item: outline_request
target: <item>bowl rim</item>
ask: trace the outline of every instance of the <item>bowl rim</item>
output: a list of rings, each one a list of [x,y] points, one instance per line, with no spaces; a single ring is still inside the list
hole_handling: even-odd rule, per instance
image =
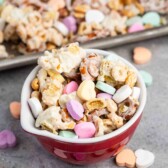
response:
[[[146,103],[146,96],[147,98],[146,88],[145,84],[140,74],[136,68],[129,62],[125,59],[117,55],[116,53],[97,49],[86,49],[84,50],[88,53],[94,53],[92,52],[105,56],[112,55],[117,59],[122,61],[128,65],[130,67],[134,69],[137,74],[138,79],[139,83],[139,87],[141,88],[140,103],[140,105],[138,109],[132,118],[125,124],[120,128],[108,134],[98,137],[82,139],[75,139],[62,137],[58,135],[56,135],[50,132],[45,130],[41,130],[37,128],[33,125],[33,126],[31,129],[28,124],[31,124],[27,121],[27,117],[26,116],[28,112],[32,114],[28,105],[27,101],[27,97],[29,92],[28,90],[30,90],[30,83],[31,81],[34,77],[37,72],[40,68],[40,66],[39,65],[34,68],[29,74],[26,79],[23,86],[21,96],[21,119],[20,117],[21,126],[25,131],[31,134],[33,134],[37,136],[41,136],[50,138],[57,141],[80,144],[84,144],[95,143],[107,140],[115,137],[119,135],[124,132],[132,126],[140,116],[142,113]]]

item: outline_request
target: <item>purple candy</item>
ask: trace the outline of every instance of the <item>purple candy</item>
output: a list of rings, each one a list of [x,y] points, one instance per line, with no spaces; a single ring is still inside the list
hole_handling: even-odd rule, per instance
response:
[[[112,97],[113,96],[107,93],[99,93],[98,95],[97,93],[97,98],[98,98],[111,99]]]
[[[64,18],[62,22],[65,24],[69,31],[74,32],[72,33],[76,32],[77,28],[76,24],[76,20],[73,16],[69,16],[65,18]]]
[[[66,106],[68,111],[72,118],[76,120],[79,120],[84,117],[83,116],[84,109],[82,105],[82,104],[75,100],[70,100],[70,101],[66,103]]]
[[[14,147],[16,144],[16,138],[14,134],[14,133],[9,130],[4,130],[0,132],[0,149],[6,149],[4,148]]]

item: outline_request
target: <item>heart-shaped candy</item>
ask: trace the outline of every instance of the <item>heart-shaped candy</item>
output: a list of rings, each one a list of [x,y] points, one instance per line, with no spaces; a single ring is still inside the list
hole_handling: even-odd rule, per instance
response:
[[[136,47],[134,50],[134,52],[133,59],[136,64],[144,64],[150,61],[152,56],[152,54],[150,50],[146,48],[142,47]]]
[[[130,168],[136,167],[135,166],[136,158],[134,152],[132,150],[128,149],[123,149],[116,157],[116,162],[118,166],[124,166]]]
[[[78,97],[83,100],[87,101],[96,97],[95,86],[94,82],[91,80],[86,80],[82,82],[78,88],[77,93]]]
[[[4,148],[14,147],[16,144],[16,138],[13,132],[9,130],[4,130],[0,132],[0,149],[6,149]]]
[[[141,149],[139,149],[135,151],[135,154],[137,158],[136,159],[136,167],[139,168],[146,168],[152,165],[154,162],[155,157],[153,153],[149,151]]]

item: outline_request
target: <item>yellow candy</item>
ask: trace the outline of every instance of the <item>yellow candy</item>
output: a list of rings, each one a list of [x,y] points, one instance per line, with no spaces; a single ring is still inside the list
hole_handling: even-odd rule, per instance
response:
[[[85,101],[87,101],[96,97],[95,86],[94,82],[91,80],[86,80],[82,82],[79,87],[77,91],[77,94],[79,98]]]

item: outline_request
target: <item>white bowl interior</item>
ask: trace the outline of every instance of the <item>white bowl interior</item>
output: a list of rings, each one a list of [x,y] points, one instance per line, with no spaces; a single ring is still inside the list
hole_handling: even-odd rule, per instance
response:
[[[101,50],[93,49],[86,49],[87,54],[88,53],[92,53],[92,52],[105,56],[112,55],[116,58],[122,61],[132,68],[137,72],[138,76],[138,86],[140,87],[141,91],[140,100],[139,98],[140,104],[140,105],[135,114],[131,119],[131,120],[126,123],[125,125],[111,133],[105,135],[100,137],[91,138],[83,139],[75,139],[65,138],[54,134],[50,132],[45,130],[41,130],[35,127],[35,121],[34,117],[33,117],[29,107],[27,101],[30,97],[31,92],[32,90],[30,86],[31,82],[34,78],[40,68],[39,66],[35,67],[28,76],[25,81],[23,87],[21,95],[21,125],[23,129],[27,132],[38,135],[47,137],[60,141],[72,143],[94,143],[106,140],[107,139],[109,139],[120,134],[126,130],[138,119],[142,112],[144,108],[146,101],[146,87],[137,69],[131,64],[126,60],[121,57],[118,56],[114,53]]]

